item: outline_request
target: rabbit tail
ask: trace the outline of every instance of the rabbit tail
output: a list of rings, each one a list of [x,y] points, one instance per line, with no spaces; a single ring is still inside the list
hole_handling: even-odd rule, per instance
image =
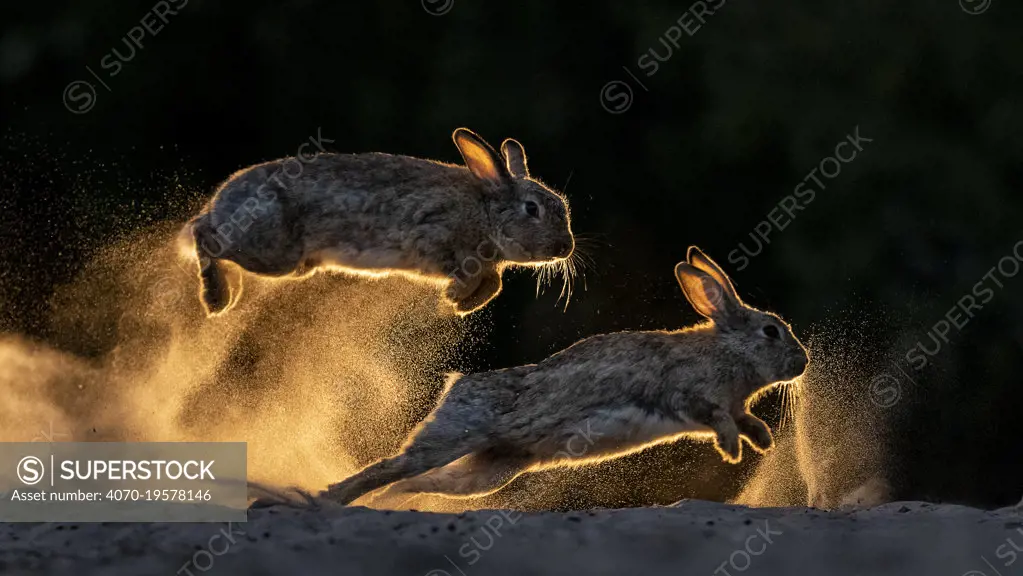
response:
[[[225,311],[230,308],[233,303],[233,292],[229,277],[229,272],[220,256],[226,248],[215,235],[208,214],[202,214],[189,223],[194,244],[195,253],[198,259],[201,289],[201,299],[209,317]]]

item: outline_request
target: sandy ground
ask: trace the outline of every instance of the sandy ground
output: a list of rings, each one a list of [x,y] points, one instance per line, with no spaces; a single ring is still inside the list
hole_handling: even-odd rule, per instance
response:
[[[201,524],[0,524],[0,575],[120,575],[235,574],[430,576],[557,574],[612,575],[761,574],[1006,576],[1023,573],[1012,544],[1023,551],[1023,515],[1014,508],[986,511],[960,506],[905,502],[852,512],[830,512],[801,508],[752,508],[700,501],[684,501],[672,507],[552,513],[481,511],[455,515],[412,512],[381,512],[360,507],[346,508],[328,504],[314,510],[279,506],[250,512],[249,521],[243,525]]]

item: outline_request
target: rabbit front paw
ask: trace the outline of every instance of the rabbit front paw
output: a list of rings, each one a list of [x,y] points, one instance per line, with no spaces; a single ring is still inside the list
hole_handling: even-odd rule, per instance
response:
[[[774,440],[770,429],[767,424],[755,416],[747,413],[736,419],[737,424],[741,435],[746,437],[753,448],[762,453],[771,449],[774,445]]]
[[[453,304],[469,298],[480,285],[480,278],[477,276],[469,277],[464,279],[453,276],[451,280],[444,291],[445,298]]]
[[[500,292],[502,287],[500,275],[495,271],[482,274],[475,289],[469,295],[454,288],[458,285],[454,281],[448,290],[447,296],[453,303],[456,313],[464,316],[484,306]]]
[[[715,447],[726,462],[734,464],[740,461],[741,457],[740,431],[736,422],[728,412],[720,408],[712,411],[707,424],[715,433]]]
[[[741,459],[741,447],[740,440],[738,435],[725,437],[719,434],[716,438],[715,445],[718,451],[726,462],[732,464],[738,463]]]

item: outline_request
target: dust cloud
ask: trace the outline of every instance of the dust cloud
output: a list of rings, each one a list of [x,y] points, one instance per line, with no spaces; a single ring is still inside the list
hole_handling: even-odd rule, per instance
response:
[[[181,223],[145,228],[100,251],[71,284],[59,288],[52,297],[51,337],[44,344],[10,334],[0,336],[0,441],[246,441],[249,449],[249,480],[267,485],[300,487],[315,492],[398,450],[408,433],[432,409],[446,372],[485,337],[488,328],[486,311],[458,319],[440,299],[437,288],[398,277],[370,280],[328,272],[297,280],[268,279],[245,274],[243,298],[228,313],[208,320],[201,309],[195,261],[181,259],[175,238]],[[788,402],[781,411],[790,417],[777,431],[777,447],[755,466],[734,501],[756,506],[809,504],[824,507],[883,502],[888,498],[884,421],[866,389],[877,352],[855,344],[859,330],[838,324],[817,329],[808,343],[813,359],[808,373],[782,397]],[[564,506],[574,491],[570,481],[591,477],[575,471],[547,472],[543,482],[531,482],[529,500],[520,502],[521,490],[467,500],[424,496],[381,506],[452,512],[485,507],[525,507]]]
[[[735,502],[753,506],[812,506],[825,509],[874,506],[891,500],[890,455],[887,450],[890,412],[898,410],[897,401],[908,400],[879,394],[874,386],[878,377],[892,370],[884,343],[877,342],[872,335],[882,333],[871,316],[844,313],[837,315],[830,322],[814,328],[807,345],[811,352],[811,363],[806,372],[796,383],[787,421],[776,434],[776,448],[764,456],[747,480]]]
[[[138,232],[102,250],[71,284],[58,289],[52,299],[52,342],[33,342],[16,335],[0,335],[0,441],[247,441],[250,480],[317,490],[352,473],[367,462],[397,449],[412,426],[429,411],[446,369],[473,342],[469,335],[486,332],[479,319],[459,319],[440,301],[437,289],[394,277],[371,281],[322,272],[300,281],[265,279],[246,274],[244,298],[229,313],[207,320],[200,306],[195,261],[181,260],[174,240],[180,224],[168,224]]]

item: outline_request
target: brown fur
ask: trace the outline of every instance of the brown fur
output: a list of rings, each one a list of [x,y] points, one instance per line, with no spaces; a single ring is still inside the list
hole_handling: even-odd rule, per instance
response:
[[[227,309],[236,301],[240,286],[229,286],[220,262],[229,261],[252,273],[271,276],[304,275],[321,268],[336,268],[358,273],[383,274],[398,273],[434,281],[445,286],[445,295],[461,315],[482,307],[501,291],[501,273],[508,265],[530,265],[562,261],[572,254],[574,243],[566,200],[529,175],[522,145],[511,139],[504,141],[504,157],[464,127],[452,135],[467,164],[460,166],[429,160],[378,153],[356,154],[322,154],[271,161],[238,171],[222,184],[203,212],[189,223],[185,234],[193,239],[199,257],[203,299],[210,315]]]
[[[809,362],[806,351],[781,318],[743,304],[723,270],[693,246],[687,261],[676,266],[677,277],[690,303],[710,321],[676,331],[620,332],[589,337],[537,364],[459,377],[447,389],[433,412],[412,435],[399,455],[378,462],[327,490],[326,496],[346,504],[371,491],[397,481],[391,492],[425,492],[468,497],[495,491],[528,469],[577,464],[612,458],[689,434],[712,435],[726,462],[738,462],[741,457],[740,436],[761,452],[773,447],[772,433],[765,423],[748,412],[748,400],[766,387],[800,376]]]

